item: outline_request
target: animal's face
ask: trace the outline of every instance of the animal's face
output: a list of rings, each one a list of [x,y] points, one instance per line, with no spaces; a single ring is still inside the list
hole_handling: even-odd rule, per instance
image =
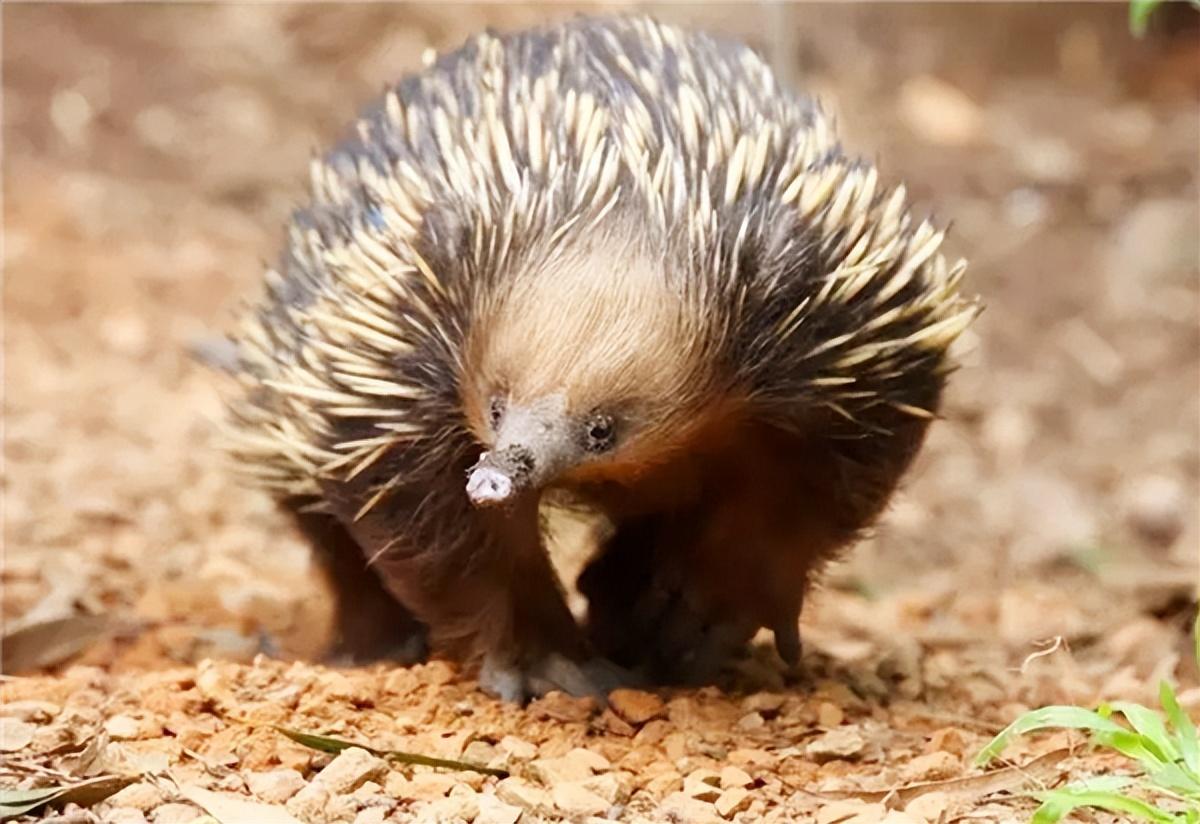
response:
[[[661,460],[675,448],[703,412],[695,407],[703,394],[700,341],[679,294],[673,290],[667,277],[648,263],[591,255],[555,259],[546,269],[515,278],[510,288],[482,318],[470,344],[463,400],[469,422],[486,450],[467,489],[477,504],[506,501],[523,489],[538,489],[557,482],[627,477]]]

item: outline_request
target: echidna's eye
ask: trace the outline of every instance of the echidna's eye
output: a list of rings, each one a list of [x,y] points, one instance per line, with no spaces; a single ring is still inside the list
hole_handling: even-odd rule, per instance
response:
[[[591,452],[603,452],[611,449],[615,441],[615,432],[614,421],[610,416],[603,414],[594,414],[587,421],[585,425],[586,443],[587,450]]]
[[[489,406],[489,421],[493,429],[497,428],[501,421],[504,411],[504,401],[498,397],[492,399]]]

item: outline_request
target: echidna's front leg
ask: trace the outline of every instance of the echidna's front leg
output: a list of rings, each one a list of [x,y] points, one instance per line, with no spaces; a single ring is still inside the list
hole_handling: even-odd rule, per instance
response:
[[[460,489],[460,476],[448,478],[446,483],[410,491],[402,488],[356,519],[355,515],[366,497],[352,486],[329,487],[328,497],[391,593],[429,627],[433,644],[481,661],[480,685],[502,699],[517,701],[557,688],[575,694],[604,693],[609,685],[604,666],[589,663],[588,647],[563,598],[559,584],[543,548],[535,501],[522,507],[479,511],[470,506]]]

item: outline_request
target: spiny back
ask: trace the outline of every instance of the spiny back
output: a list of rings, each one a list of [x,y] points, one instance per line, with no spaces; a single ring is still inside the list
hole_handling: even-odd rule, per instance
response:
[[[506,37],[482,35],[399,84],[361,117],[352,136],[312,167],[312,203],[293,217],[280,272],[268,272],[268,295],[244,323],[241,348],[248,394],[237,407],[236,453],[265,481],[293,492],[315,493],[314,476],[358,473],[396,449],[425,448],[431,469],[470,446],[462,399],[468,347],[523,276],[553,277],[553,262],[596,236],[615,238],[612,277],[626,261],[653,261],[663,284],[686,308],[681,340],[781,425],[817,405],[869,426],[874,409],[926,417],[936,403],[949,345],[977,311],[957,295],[963,264],[949,266],[937,253],[943,234],[908,217],[903,190],[884,191],[872,167],[843,157],[828,120],[811,101],[780,89],[763,61],[742,46],[635,17],[585,19]],[[585,306],[563,305],[563,313],[587,311]]]

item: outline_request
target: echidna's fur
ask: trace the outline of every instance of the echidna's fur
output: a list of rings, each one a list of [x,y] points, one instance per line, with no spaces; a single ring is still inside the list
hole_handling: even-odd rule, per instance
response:
[[[481,35],[402,82],[359,119],[355,134],[312,166],[312,203],[294,216],[281,266],[267,275],[267,297],[245,320],[239,340],[244,394],[235,405],[234,452],[243,467],[285,497],[319,500],[347,526],[397,594],[442,636],[473,641],[503,693],[530,689],[529,661],[547,650],[526,650],[520,605],[477,579],[545,576],[545,558],[512,559],[513,534],[513,518],[473,510],[463,491],[465,472],[479,458],[481,437],[467,410],[473,347],[484,346],[498,307],[522,278],[554,278],[556,263],[581,256],[650,263],[659,286],[678,295],[686,319],[674,333],[693,367],[677,388],[698,396],[679,403],[701,410],[714,394],[739,397],[746,417],[774,438],[793,436],[822,467],[794,466],[795,473],[859,499],[837,529],[839,543],[870,522],[889,494],[936,410],[949,361],[947,349],[978,311],[958,294],[964,263],[948,264],[938,252],[944,233],[909,216],[903,188],[886,189],[872,165],[844,156],[827,116],[811,101],[780,89],[767,66],[746,47],[639,18],[586,19],[510,36]],[[529,621],[561,624],[563,609],[548,600]],[[572,656],[544,636],[535,645]],[[493,564],[504,573],[473,574]],[[804,551],[825,557],[831,545]]]

